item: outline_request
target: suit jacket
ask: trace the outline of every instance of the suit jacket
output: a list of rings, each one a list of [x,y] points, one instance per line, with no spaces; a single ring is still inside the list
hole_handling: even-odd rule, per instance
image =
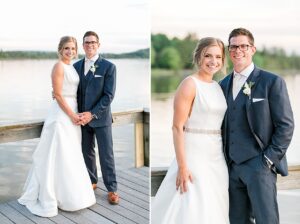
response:
[[[251,89],[251,95],[250,100],[247,96],[246,111],[247,119],[251,132],[263,153],[265,155],[273,162],[276,168],[276,172],[284,176],[288,175],[288,170],[286,157],[285,155],[292,138],[294,127],[294,122],[293,115],[285,82],[281,77],[255,67],[253,72],[249,81],[254,82],[254,84]],[[233,72],[223,79],[220,83],[226,99],[228,100],[229,91],[232,91]],[[227,117],[225,114],[222,131],[225,148],[227,137]]]
[[[82,83],[85,78],[84,71],[84,67],[85,59],[81,59],[73,65],[80,77],[80,82],[78,86],[77,97],[79,112],[84,112],[79,108],[85,108],[85,111],[89,111],[97,117],[87,124],[92,127],[102,127],[112,125],[111,103],[114,97],[116,86],[116,68],[114,64],[110,62],[100,56],[94,64],[96,68],[95,72],[90,76],[92,78],[89,79],[84,93],[83,87]],[[85,97],[84,102],[81,97]],[[80,105],[83,101],[84,105]]]

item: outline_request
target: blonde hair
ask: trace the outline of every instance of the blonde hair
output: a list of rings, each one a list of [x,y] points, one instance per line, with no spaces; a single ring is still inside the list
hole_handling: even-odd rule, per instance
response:
[[[198,69],[201,65],[206,51],[208,47],[213,46],[219,46],[222,52],[222,66],[224,66],[225,58],[225,48],[224,44],[220,39],[211,37],[208,37],[200,39],[194,51],[193,56],[193,64],[197,66]]]
[[[77,42],[76,38],[75,38],[71,36],[63,36],[63,38],[62,36],[58,45],[58,53],[59,59],[62,55],[62,52],[64,47],[66,43],[71,42],[73,42],[75,44],[76,56],[74,57],[77,57],[78,53],[78,49]]]

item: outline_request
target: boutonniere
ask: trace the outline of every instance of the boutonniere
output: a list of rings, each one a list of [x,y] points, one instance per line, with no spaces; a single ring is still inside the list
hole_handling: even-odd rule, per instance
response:
[[[243,92],[243,93],[249,97],[250,100],[251,98],[251,90],[252,86],[256,83],[250,81],[249,83],[245,82],[243,89],[244,87]]]
[[[93,74],[93,76],[95,72],[98,67],[98,65],[92,65],[90,68],[90,70]]]

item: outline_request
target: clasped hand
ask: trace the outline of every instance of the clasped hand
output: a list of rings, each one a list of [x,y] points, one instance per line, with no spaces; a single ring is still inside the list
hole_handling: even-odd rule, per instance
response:
[[[72,122],[76,125],[81,125],[83,126],[90,122],[92,119],[92,114],[89,112],[84,112],[82,113],[74,114],[71,118]]]

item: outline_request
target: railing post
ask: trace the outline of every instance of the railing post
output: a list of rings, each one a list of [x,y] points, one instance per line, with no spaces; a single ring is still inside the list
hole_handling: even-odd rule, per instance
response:
[[[149,151],[150,147],[150,131],[149,127],[150,121],[150,113],[149,108],[144,108],[143,116],[144,132],[143,140],[144,142],[144,165],[149,167],[150,165],[149,159],[150,155]]]
[[[144,130],[143,123],[135,123],[135,167],[140,167],[144,166],[144,140],[143,142]]]

